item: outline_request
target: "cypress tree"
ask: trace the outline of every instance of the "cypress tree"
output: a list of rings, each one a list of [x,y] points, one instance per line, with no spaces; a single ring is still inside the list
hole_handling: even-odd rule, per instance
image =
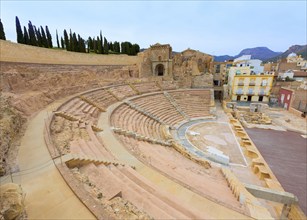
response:
[[[123,41],[121,44],[121,53],[124,54],[126,53],[126,49],[125,44]]]
[[[120,46],[119,42],[115,41],[113,45],[114,51],[114,52],[119,53],[120,53]]]
[[[91,37],[89,37],[87,42],[88,46],[88,51],[89,53],[92,49],[93,51],[93,41]]]
[[[0,39],[5,40],[6,40],[4,29],[3,25],[1,21],[1,18],[0,20]]]
[[[53,48],[52,39],[51,35],[49,31],[48,26],[44,27],[46,28],[46,33],[48,45],[49,48]]]
[[[70,45],[68,35],[66,30],[64,28],[64,39],[67,52],[68,51],[70,51]]]
[[[99,41],[101,49],[100,53],[103,54],[104,54],[104,50],[103,43],[102,31],[100,31],[100,41]]]
[[[94,42],[95,38],[92,38],[91,45],[92,50],[94,47]]]
[[[94,53],[97,53],[97,41],[95,40],[95,36],[93,39],[93,49]]]
[[[24,38],[20,24],[18,17],[17,16],[15,17],[16,25],[17,39],[17,43],[21,43],[24,44],[25,42],[24,43]]]
[[[77,47],[79,47],[77,38],[75,32],[74,32],[72,36],[73,41],[72,39],[73,43],[73,51],[75,52],[79,52],[79,48]]]
[[[87,53],[90,53],[90,50],[91,46],[89,40],[86,41],[87,45]]]
[[[135,55],[136,54],[136,50],[135,45],[132,45],[130,49],[130,55]]]
[[[102,41],[103,40],[98,37],[100,36],[97,36],[97,46],[98,52],[96,53],[101,54],[103,53],[103,48],[102,50],[103,46],[102,48],[102,42],[101,44]]]
[[[112,42],[109,42],[108,46],[109,44],[109,50],[113,51],[114,53],[114,49],[113,44]]]
[[[75,31],[73,34],[74,44],[75,52],[80,52],[79,42],[79,38],[77,38]]]
[[[39,29],[36,28],[36,26],[33,26],[37,39],[37,43],[39,47],[42,47],[43,45],[42,41],[42,37]]]
[[[42,46],[46,48],[48,48],[48,42],[47,37],[44,30],[42,26],[40,26],[42,38]]]
[[[104,45],[103,49],[105,54],[108,54],[109,50],[108,42],[106,38],[104,36]]]
[[[134,44],[131,46],[131,50],[130,48],[131,52],[130,50],[131,55],[137,55],[137,54],[140,50],[140,48],[138,44]]]
[[[61,39],[61,48],[64,49],[65,47],[65,45],[63,44],[65,44],[62,36]]]
[[[33,26],[31,22],[32,21],[29,21],[28,26],[28,30],[30,41],[30,45],[36,46],[38,45],[37,40]]]
[[[60,48],[59,40],[58,35],[57,29],[56,31],[56,37],[57,43],[57,47]]]
[[[24,43],[28,45],[30,44],[30,41],[28,33],[26,28],[24,25]]]
[[[80,47],[80,52],[86,53],[85,40],[82,38],[80,38],[80,42],[82,43],[79,43]]]
[[[70,46],[69,44],[70,50],[71,51],[75,51],[74,47],[73,36],[70,28],[69,41]]]

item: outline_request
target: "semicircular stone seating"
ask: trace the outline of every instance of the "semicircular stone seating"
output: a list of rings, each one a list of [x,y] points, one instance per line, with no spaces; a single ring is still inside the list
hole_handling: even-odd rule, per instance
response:
[[[61,155],[65,157],[66,164],[75,177],[96,202],[100,201],[101,211],[113,218],[121,218],[117,212],[106,207],[116,200],[120,204],[126,204],[123,209],[127,208],[127,203],[134,210],[135,218],[148,217],[163,219],[171,219],[210,218],[206,214],[195,208],[186,201],[178,200],[175,195],[163,190],[140,174],[137,170],[119,161],[96,133],[102,131],[97,124],[99,115],[104,112],[113,104],[121,102],[109,115],[109,120],[115,136],[125,147],[132,154],[145,164],[153,168],[165,176],[205,198],[243,214],[248,215],[245,209],[235,196],[220,168],[213,166],[209,169],[185,157],[172,147],[172,142],[164,133],[165,127],[175,129],[177,125],[195,118],[210,116],[210,89],[184,89],[176,90],[176,85],[171,82],[145,82],[143,83],[130,83],[122,85],[116,85],[98,89],[84,93],[80,96],[71,99],[58,108],[50,125],[50,132],[53,143]]]

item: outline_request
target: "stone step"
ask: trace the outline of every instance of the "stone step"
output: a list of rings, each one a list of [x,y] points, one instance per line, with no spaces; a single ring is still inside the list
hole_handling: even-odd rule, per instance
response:
[[[105,89],[105,91],[106,91],[116,99],[117,101],[121,101],[121,100],[118,96],[114,95],[116,94],[114,93],[109,89]]]
[[[100,106],[99,104],[92,100],[84,96],[80,95],[79,98],[84,101],[93,106],[97,108],[102,112],[106,112],[106,109]]]
[[[68,167],[71,168],[83,166],[87,164],[92,163],[96,165],[102,164],[106,165],[106,166],[111,164],[115,166],[121,165],[122,166],[126,166],[126,164],[118,162],[118,161],[111,160],[107,160],[102,158],[99,158],[99,159],[87,156],[85,156],[77,154],[67,154],[63,156],[62,157],[62,161],[65,162]],[[135,167],[131,167],[134,169],[135,169]]]
[[[164,91],[163,93],[165,97],[166,97],[176,110],[177,112],[183,116],[186,120],[190,121],[190,117],[183,111],[173,98],[168,92]]]
[[[126,130],[121,128],[112,128],[112,129],[115,133],[129,137],[131,137],[135,139],[141,141],[145,141],[154,144],[159,144],[165,146],[171,146],[171,143],[169,141],[165,141],[149,137],[142,135],[139,134],[133,131]]]
[[[167,123],[163,121],[158,117],[151,113],[146,111],[136,104],[130,101],[124,101],[125,105],[126,104],[133,109],[137,111],[150,118],[151,118],[156,121],[162,124],[163,125],[167,125]]]

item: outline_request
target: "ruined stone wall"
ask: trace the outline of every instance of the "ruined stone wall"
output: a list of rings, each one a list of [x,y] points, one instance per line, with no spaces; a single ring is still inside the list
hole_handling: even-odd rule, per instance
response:
[[[172,62],[171,58],[172,54],[172,49],[169,44],[163,45],[162,45],[158,43],[154,45],[153,45],[148,49],[138,54],[138,56],[141,60],[140,65],[140,77],[152,77],[153,75],[157,75],[156,67],[159,65],[163,65],[164,69],[164,73],[163,75],[168,77],[172,76]]]
[[[8,41],[0,40],[0,61],[13,62],[35,63],[54,64],[66,64],[89,65],[132,65],[141,63],[138,56],[118,55],[109,55],[91,54],[72,52],[70,52],[58,49],[50,49],[20,44],[14,43]]]
[[[1,62],[0,76],[1,78],[0,89],[4,95],[6,94],[12,97],[12,105],[17,109],[26,115],[30,115],[55,100],[72,94],[99,87],[105,85],[122,83],[126,80],[132,78],[137,77],[138,73],[138,69],[136,65],[130,66],[98,66],[64,65],[31,64],[20,63]]]
[[[176,54],[173,58],[173,74],[175,78],[180,78],[186,76],[190,76],[203,75],[201,74],[206,73],[210,72],[211,63],[213,62],[213,57],[207,54],[202,53],[194,50],[189,49],[182,52],[183,53]]]
[[[194,88],[209,88],[213,87],[213,75],[211,74],[205,74],[198,76],[194,76],[192,79],[192,83],[191,87]]]
[[[84,91],[107,85],[123,83],[128,79],[132,79],[138,76],[138,69],[136,65],[128,66],[116,65],[118,66],[110,65],[100,66],[90,65],[61,65],[39,64],[4,62],[0,62],[0,130],[3,132],[0,132],[0,176],[14,168],[18,150],[19,139],[23,134],[23,126],[26,122],[26,118],[32,115],[49,104],[58,99]]]
[[[147,49],[146,51],[139,53],[138,56],[142,61],[139,66],[139,69],[140,77],[149,77],[153,76],[152,64],[150,58],[149,52]]]
[[[189,87],[194,88],[209,88],[213,86],[213,75],[209,73],[212,61],[213,61],[213,57],[207,54],[202,53],[194,50],[189,49],[173,56],[173,78],[179,82],[180,87],[187,88]]]

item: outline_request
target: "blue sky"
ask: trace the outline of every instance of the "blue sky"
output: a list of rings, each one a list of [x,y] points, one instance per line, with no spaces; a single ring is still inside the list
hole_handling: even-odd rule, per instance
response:
[[[61,36],[64,29],[78,33],[85,39],[89,36],[98,36],[100,30],[109,41],[128,41],[139,44],[141,48],[146,48],[155,43],[170,43],[174,51],[181,51],[190,48],[214,55],[237,55],[242,49],[260,46],[266,46],[274,51],[285,51],[290,46],[296,44],[306,44],[307,0],[297,1],[223,1],[23,1],[1,0],[0,15],[5,31],[7,39],[16,42],[15,16],[18,16],[22,26],[27,26],[29,19],[35,26],[48,25],[49,29],[53,36],[54,44],[56,28]]]

